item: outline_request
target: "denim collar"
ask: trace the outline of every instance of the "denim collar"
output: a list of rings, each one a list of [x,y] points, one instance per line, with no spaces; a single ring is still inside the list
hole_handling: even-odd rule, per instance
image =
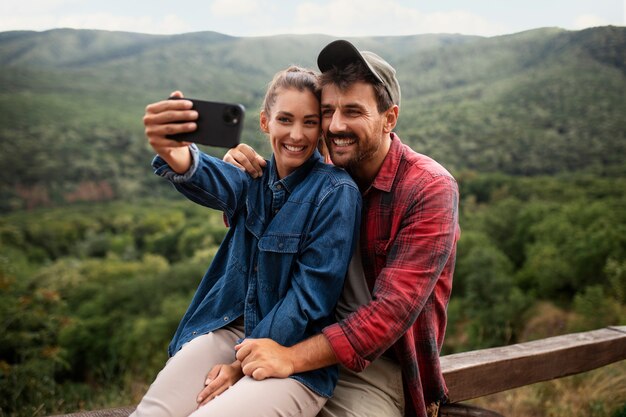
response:
[[[294,171],[286,177],[282,179],[278,179],[275,157],[272,155],[269,166],[269,178],[268,185],[273,191],[277,185],[280,184],[290,193],[297,187],[297,185],[303,181],[309,173],[315,164],[319,161],[323,162],[323,159],[317,148],[310,158]]]

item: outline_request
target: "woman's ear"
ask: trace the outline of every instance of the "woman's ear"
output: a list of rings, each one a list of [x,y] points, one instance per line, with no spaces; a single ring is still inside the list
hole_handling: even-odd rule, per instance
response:
[[[267,114],[266,114],[265,110],[261,110],[260,115],[260,126],[261,130],[265,133],[269,133],[269,129],[268,124],[269,122]]]
[[[399,107],[396,105],[394,105],[386,111],[386,117],[385,124],[383,129],[385,134],[386,133],[390,133],[395,127],[397,123],[399,112]]]

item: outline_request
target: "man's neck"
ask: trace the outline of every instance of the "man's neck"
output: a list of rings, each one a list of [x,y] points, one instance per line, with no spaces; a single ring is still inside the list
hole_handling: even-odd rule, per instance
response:
[[[389,151],[391,146],[391,137],[389,134],[384,137],[378,150],[372,157],[359,163],[358,166],[354,166],[349,169],[350,174],[359,187],[362,192],[368,189],[380,170]]]

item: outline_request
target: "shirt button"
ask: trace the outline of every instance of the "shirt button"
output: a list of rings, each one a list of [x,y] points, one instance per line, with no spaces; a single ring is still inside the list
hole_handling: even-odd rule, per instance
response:
[[[226,315],[223,319],[224,321],[228,321],[229,319],[228,315],[227,317]]]
[[[278,184],[276,187],[277,190],[282,190],[282,184]]]
[[[198,333],[195,331],[193,331],[192,334],[195,335]]]

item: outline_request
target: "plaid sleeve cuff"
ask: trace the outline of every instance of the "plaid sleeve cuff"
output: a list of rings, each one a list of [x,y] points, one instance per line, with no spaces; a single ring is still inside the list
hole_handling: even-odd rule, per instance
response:
[[[339,324],[335,323],[323,329],[323,333],[329,342],[338,360],[343,366],[356,372],[360,372],[368,366],[370,362],[359,356],[349,341],[345,333]]]

